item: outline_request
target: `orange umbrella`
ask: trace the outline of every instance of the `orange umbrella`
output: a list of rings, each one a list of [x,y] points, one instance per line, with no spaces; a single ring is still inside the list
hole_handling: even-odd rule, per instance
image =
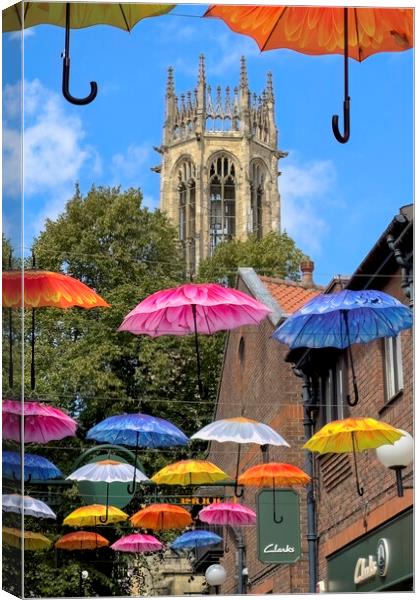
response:
[[[63,536],[55,543],[55,547],[62,550],[67,550],[71,551],[76,550],[94,550],[101,547],[109,546],[109,541],[104,537],[94,532],[80,531],[70,533]]]
[[[31,373],[31,389],[35,388],[35,367],[34,356],[35,334],[35,308],[47,307],[62,308],[79,307],[87,309],[99,307],[107,307],[111,306],[94,291],[80,281],[64,274],[38,270],[30,270],[23,273],[19,271],[5,271],[2,275],[2,305],[6,308],[32,308],[32,350]],[[9,385],[13,387],[12,336],[10,326],[9,339]],[[22,296],[22,277],[24,291]]]
[[[164,503],[158,504],[152,504],[140,510],[130,517],[130,521],[134,527],[142,527],[148,529],[160,530],[169,529],[181,529],[193,523],[190,513],[184,508],[180,506]]]
[[[332,119],[333,132],[339,142],[346,143],[350,135],[350,99],[348,85],[348,58],[350,57],[360,62],[372,54],[387,51],[403,51],[413,46],[413,9],[387,8],[379,8],[276,6],[249,6],[215,5],[209,7],[204,16],[221,18],[233,31],[251,36],[257,43],[262,51],[282,48],[286,48],[311,55],[344,54],[344,134],[340,133],[338,126],[338,116],[334,115]]]
[[[277,519],[276,514],[275,491],[276,486],[288,487],[294,485],[307,485],[311,479],[303,470],[293,465],[285,463],[266,463],[262,464],[258,464],[248,469],[239,477],[238,482],[239,485],[258,487],[272,487],[273,491],[273,505],[274,511],[273,516],[275,523],[282,523],[283,517]]]

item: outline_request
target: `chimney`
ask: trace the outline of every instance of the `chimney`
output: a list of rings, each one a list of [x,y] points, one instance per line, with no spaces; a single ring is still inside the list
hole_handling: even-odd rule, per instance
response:
[[[301,282],[301,286],[306,289],[311,288],[315,288],[316,286],[313,280],[314,262],[310,260],[306,260],[301,263],[300,267],[302,274]]]

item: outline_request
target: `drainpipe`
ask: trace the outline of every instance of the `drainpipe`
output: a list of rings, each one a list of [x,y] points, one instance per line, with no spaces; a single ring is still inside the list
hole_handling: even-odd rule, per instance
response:
[[[235,539],[236,549],[237,547],[238,567],[237,565],[238,573],[237,571],[238,576],[237,593],[242,595],[246,593],[246,589],[244,583],[245,545],[243,536],[242,532],[238,528],[230,527],[231,532],[232,532]]]
[[[316,507],[314,493],[313,474],[314,476],[313,455],[310,451],[306,451],[305,456],[305,464],[304,469],[311,479],[310,483],[307,487],[307,512],[308,528],[307,532],[308,548],[309,576],[309,593],[316,593],[318,558],[318,553],[317,542],[318,538],[316,526]],[[310,379],[310,377],[299,369],[296,368],[292,370],[299,377],[303,378],[302,388],[303,402],[305,414],[303,423],[305,442],[310,439],[313,433],[313,427],[312,412],[315,407],[315,399]]]
[[[412,266],[405,256],[403,254],[397,244],[393,235],[389,234],[386,239],[388,246],[392,251],[395,259],[397,263],[401,268],[401,287],[406,295],[410,302],[410,307],[413,307],[413,281]]]

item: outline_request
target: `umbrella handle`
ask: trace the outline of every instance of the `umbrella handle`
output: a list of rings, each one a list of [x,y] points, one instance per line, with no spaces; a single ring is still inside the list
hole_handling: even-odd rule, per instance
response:
[[[243,487],[239,492],[238,483],[239,470],[240,462],[241,446],[239,443],[238,445],[237,461],[236,470],[235,482],[234,493],[235,497],[239,498],[243,497],[244,492]]]
[[[136,437],[135,455],[134,468],[134,474],[132,483],[127,485],[127,492],[131,495],[135,493],[136,487],[136,476],[137,462],[138,448],[139,436],[139,432],[137,432]]]
[[[102,517],[100,514],[99,519],[100,523],[104,524],[106,523],[108,519],[109,505],[109,484],[107,481],[106,505],[106,510],[105,517]]]
[[[277,518],[276,509],[276,499],[275,494],[274,479],[273,482],[273,519],[276,524],[279,524],[283,522],[283,516],[280,516],[280,519]]]
[[[338,115],[333,115],[332,120],[332,127],[334,135],[338,142],[343,143],[341,144],[347,143],[350,137],[350,97],[348,91],[348,82],[349,84],[348,70],[348,8],[344,6],[344,96],[343,107],[344,129],[344,134],[340,133],[338,124],[339,120]]]
[[[244,493],[244,489],[242,487],[239,491],[237,480],[235,482],[234,495],[238,498],[239,498],[243,497]]]
[[[360,484],[358,473],[356,454],[356,446],[355,442],[354,433],[351,434],[352,439],[353,453],[354,461],[356,484],[357,491],[359,496],[363,496],[364,494],[364,489]]]
[[[69,54],[70,34],[70,3],[66,3],[66,22],[65,29],[66,27],[65,40],[65,50],[63,56],[63,67],[62,90],[63,95],[68,102],[77,105],[85,105],[91,103],[96,97],[98,89],[97,83],[93,81],[90,82],[90,94],[84,98],[77,98],[71,95],[69,91],[70,69],[70,58]]]

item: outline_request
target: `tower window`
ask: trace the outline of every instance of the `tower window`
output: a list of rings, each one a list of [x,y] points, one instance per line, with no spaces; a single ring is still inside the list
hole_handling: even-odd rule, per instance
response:
[[[216,247],[219,243],[233,239],[235,235],[235,199],[236,195],[235,182],[235,170],[233,162],[227,157],[219,157],[212,162],[210,169],[210,187],[209,191],[210,217],[210,253],[213,254]]]
[[[251,216],[251,232],[259,239],[261,239],[263,234],[263,225],[262,220],[264,192],[265,174],[263,165],[254,162],[251,166],[251,182],[250,186],[251,204],[250,210]]]
[[[186,268],[186,275],[192,275],[195,271],[195,217],[196,203],[195,192],[196,188],[195,175],[195,167],[191,161],[185,160],[180,165],[178,171],[178,224],[179,238],[181,242]]]

